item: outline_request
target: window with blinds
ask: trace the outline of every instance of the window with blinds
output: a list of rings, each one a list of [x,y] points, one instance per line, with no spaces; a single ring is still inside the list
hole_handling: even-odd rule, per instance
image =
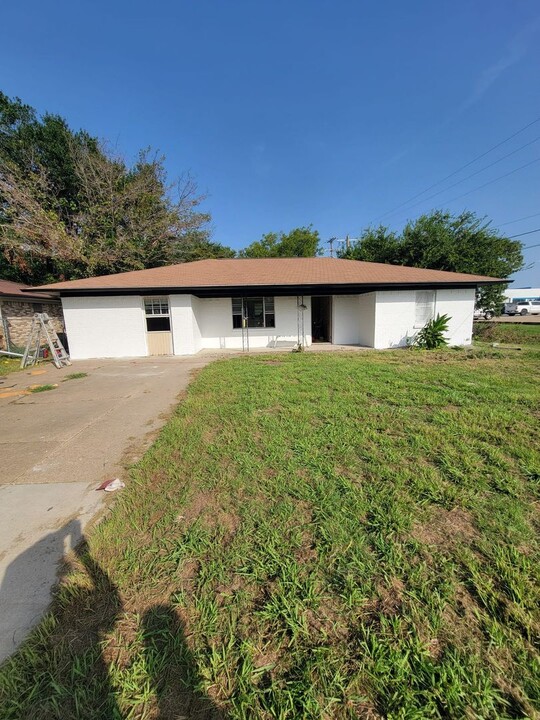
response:
[[[416,291],[415,314],[415,319],[414,328],[423,328],[427,322],[433,319],[435,310],[435,291],[431,290],[423,290],[421,291]]]
[[[232,298],[232,311],[233,329],[240,329],[242,326],[242,319],[244,319],[246,327],[253,328],[275,328],[275,322],[274,297],[257,297],[255,298]]]

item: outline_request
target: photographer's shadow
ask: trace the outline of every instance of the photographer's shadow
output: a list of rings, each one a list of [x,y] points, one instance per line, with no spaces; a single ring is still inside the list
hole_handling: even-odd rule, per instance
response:
[[[193,720],[226,720],[227,716],[199,689],[199,677],[195,661],[187,643],[183,624],[172,605],[161,604],[153,607],[146,612],[142,621],[142,629],[145,647],[146,668],[151,680],[152,686],[156,696],[159,710],[158,720],[175,720],[182,718]]]

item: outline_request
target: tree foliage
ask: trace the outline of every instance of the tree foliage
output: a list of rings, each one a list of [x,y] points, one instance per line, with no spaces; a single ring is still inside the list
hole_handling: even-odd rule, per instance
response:
[[[238,253],[239,257],[248,258],[306,257],[313,257],[320,254],[319,244],[320,240],[319,233],[310,226],[296,228],[287,233],[268,233],[262,236],[260,240],[254,242]]]
[[[62,117],[49,114],[39,117],[33,108],[0,92],[0,276],[29,284],[140,269],[189,260],[233,255],[234,251],[210,241],[209,214],[200,208],[205,196],[199,192],[193,178],[188,173],[174,183],[168,181],[163,158],[148,150],[141,151],[132,165],[84,131],[73,132]]]
[[[476,274],[502,278],[506,278],[523,267],[522,243],[508,238],[491,227],[489,222],[476,216],[473,212],[465,211],[455,217],[445,211],[435,211],[408,223],[400,235],[383,226],[365,229],[359,240],[340,256],[353,259]],[[477,304],[486,309],[499,309],[502,299],[502,286],[484,286],[479,289]]]

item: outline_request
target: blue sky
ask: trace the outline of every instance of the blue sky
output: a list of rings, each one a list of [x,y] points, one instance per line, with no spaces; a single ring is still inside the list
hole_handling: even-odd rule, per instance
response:
[[[540,228],[540,215],[514,223],[517,219],[540,212],[540,161],[540,121],[459,174],[394,213],[382,216],[540,116],[540,6],[536,0],[374,1],[270,0],[200,0],[169,2],[55,0],[54,4],[30,0],[3,5],[0,32],[0,88],[39,109],[62,114],[75,129],[82,127],[113,144],[130,159],[142,147],[151,146],[165,153],[172,178],[189,169],[209,196],[205,206],[213,214],[214,239],[239,249],[267,232],[313,223],[323,237],[357,235],[365,225],[380,220],[398,230],[407,218],[439,206],[456,212],[466,208],[488,216],[509,235]],[[515,285],[540,285],[540,247],[525,251],[529,269],[517,274]],[[514,154],[430,200],[417,202],[515,150]],[[532,164],[480,189],[473,189],[528,163]],[[526,245],[540,244],[540,232],[522,237]]]

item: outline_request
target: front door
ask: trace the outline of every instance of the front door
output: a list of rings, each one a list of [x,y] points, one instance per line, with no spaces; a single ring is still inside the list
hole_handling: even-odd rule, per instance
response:
[[[311,301],[312,333],[312,340],[314,343],[319,342],[331,342],[331,296],[312,296]]]
[[[172,335],[171,331],[169,302],[167,297],[149,297],[144,299],[145,320],[146,324],[148,353],[152,356],[172,354]]]

